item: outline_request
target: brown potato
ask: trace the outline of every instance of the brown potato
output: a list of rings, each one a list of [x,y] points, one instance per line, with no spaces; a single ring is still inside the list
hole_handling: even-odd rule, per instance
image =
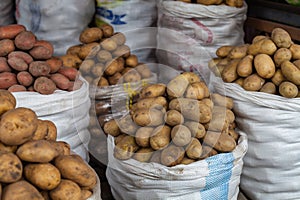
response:
[[[250,91],[256,91],[260,90],[263,85],[265,81],[265,80],[255,73],[256,74],[253,74],[244,79],[243,86],[242,86],[245,90]]]
[[[189,128],[183,125],[177,125],[172,128],[171,133],[172,142],[177,146],[184,146],[190,143],[192,139],[191,134],[191,130],[190,132]]]
[[[67,55],[73,55],[78,56],[78,54],[80,50],[81,46],[83,46],[83,44],[76,44],[78,45],[74,45],[69,47],[68,48],[66,52]]]
[[[213,108],[214,104],[214,102],[210,99],[212,98],[205,98],[200,101],[202,102],[206,105],[211,109]]]
[[[104,24],[100,26],[100,27],[103,32],[103,36],[106,38],[113,36],[114,32],[114,28],[110,25],[108,24]]]
[[[171,129],[170,127],[165,125],[161,125],[161,126],[156,127],[153,131],[150,138],[150,146],[155,150],[160,150],[166,148],[169,144],[171,140]]]
[[[192,84],[196,82],[200,82],[201,80],[201,78],[196,73],[192,72],[190,72],[186,71],[181,74],[185,77],[186,77],[190,84]]]
[[[116,42],[110,38],[107,38],[103,40],[100,44],[102,49],[112,52],[116,50],[118,46]]]
[[[134,122],[139,126],[156,126],[160,125],[164,123],[164,113],[161,111],[154,108],[149,108],[151,109],[139,109],[135,111],[132,117]]]
[[[55,141],[57,138],[57,128],[55,124],[53,124],[55,123],[49,120],[44,120],[44,121],[47,125],[48,126],[48,130],[46,135],[45,138],[46,140]]]
[[[271,94],[276,94],[276,85],[272,82],[266,82],[259,91],[262,92],[268,93]]]
[[[225,4],[229,6],[240,8],[241,7],[244,5],[244,0],[225,0]]]
[[[254,66],[258,75],[263,78],[270,79],[268,78],[272,78],[275,73],[276,69],[275,65],[272,58],[269,55],[265,54],[259,54],[254,57]]]
[[[240,61],[240,59],[234,59],[232,60],[231,60],[229,64],[225,66],[223,70],[222,71],[221,76],[224,81],[229,83],[234,81],[238,78],[237,69],[238,64]]]
[[[79,41],[82,43],[86,43],[84,44],[100,41],[98,40],[102,39],[103,33],[101,29],[97,27],[89,27],[87,28],[81,32],[80,36],[79,37]]]
[[[106,50],[100,50],[97,54],[97,60],[100,62],[105,63],[111,61],[113,58],[111,52],[110,52]]]
[[[273,57],[274,62],[277,67],[279,67],[280,66],[282,62],[287,60],[290,61],[292,57],[292,52],[287,48],[279,48],[275,53]]]
[[[218,152],[214,149],[213,148],[213,147],[203,144],[202,147],[202,154],[200,158],[201,159],[205,159],[205,158],[213,156],[218,154]]]
[[[192,163],[196,161],[196,160],[188,158],[189,157],[184,157],[180,164],[182,164],[187,165]]]
[[[154,151],[152,154],[151,158],[150,158],[149,162],[160,163],[161,163],[161,151]]]
[[[206,144],[214,148],[218,151],[223,152],[229,152],[233,151],[236,147],[236,142],[233,137],[225,133],[221,132],[207,131],[207,133],[203,141]]]
[[[125,134],[133,135],[135,134],[137,129],[138,129],[138,127],[133,121],[130,115],[128,113],[127,115],[120,117],[122,118],[116,119],[120,129],[122,133],[127,133]]]
[[[110,85],[114,85],[121,84],[122,82],[122,74],[118,72],[117,72],[113,75],[108,77],[109,86]],[[102,76],[101,78],[103,78]]]
[[[131,54],[130,49],[127,45],[120,45],[122,46],[118,46],[117,49],[112,52],[112,54],[113,56],[118,58],[119,57],[127,58]]]
[[[227,133],[226,131],[227,134],[234,138],[235,141],[237,142],[239,138],[239,134],[233,129],[229,129]]]
[[[171,97],[182,97],[184,94],[189,84],[189,82],[185,75],[179,74],[181,75],[176,76],[175,78],[171,79],[167,85],[167,94]]]
[[[287,80],[295,84],[296,85],[300,85],[300,69],[291,62],[289,61],[283,61],[281,65],[281,69],[282,73]]]
[[[135,141],[135,139],[133,136],[127,135],[126,135],[117,143],[114,149],[114,157],[121,160],[126,160],[132,157],[134,154],[139,148],[139,147]]]
[[[191,142],[190,142],[186,148],[186,154],[188,158],[192,159],[196,160],[194,159],[199,159],[201,157],[202,153],[202,146],[199,140],[195,138],[192,138]]]
[[[83,60],[87,58],[91,58],[95,56],[100,49],[100,46],[98,42],[91,42],[93,43],[83,44],[81,47],[79,52],[78,53],[78,57],[82,60]]]
[[[115,137],[119,135],[121,132],[119,127],[117,123],[114,119],[112,119],[110,120],[104,124],[103,129],[105,133],[111,135]]]
[[[255,36],[252,40],[252,43],[255,43],[262,39],[264,39],[268,37],[264,35],[259,35]]]
[[[254,56],[258,54],[266,54],[271,56],[272,55],[276,52],[277,48],[276,44],[269,38],[267,37],[262,39],[261,39],[256,42],[249,45],[247,52],[247,54],[253,55]]]
[[[277,86],[279,86],[281,83],[282,82],[286,80],[286,79],[282,73],[281,69],[279,69],[281,68],[277,69],[274,75],[271,80],[272,80],[273,83]]]
[[[107,79],[103,77],[101,77],[98,82],[97,86],[102,87],[109,86],[109,83]]]
[[[81,198],[82,200],[86,200],[92,196],[93,194],[94,193],[90,190],[85,189],[81,189]]]
[[[297,97],[298,93],[298,87],[294,84],[293,83],[288,81],[286,81],[282,82],[279,86],[279,94],[283,96],[284,97],[289,98],[293,98]]]
[[[188,127],[191,133],[191,136],[194,138],[200,139],[204,137],[206,133],[205,127],[200,123],[192,121],[188,121],[183,124],[187,127]]]
[[[21,179],[23,170],[23,165],[20,159],[13,153],[2,153],[4,154],[0,154],[0,182],[5,183],[12,183],[17,181]]]
[[[58,155],[70,155],[71,153],[71,148],[70,144],[66,143],[68,142],[62,141],[50,141],[49,139],[49,141],[56,150],[58,153]]]
[[[2,196],[2,200],[44,200],[43,196],[39,193],[39,192],[33,185],[28,182],[24,180],[21,180],[10,184],[3,188]]]
[[[147,148],[145,147],[150,147],[150,138],[152,133],[154,129],[153,127],[140,127],[136,132],[135,136],[135,140],[137,144],[141,147]]]
[[[185,123],[184,122],[184,118],[180,112],[176,110],[168,110],[165,115],[164,119],[167,124],[171,126],[175,126],[181,124]]]
[[[134,69],[132,69],[123,74],[123,80],[125,83],[129,83],[141,81],[142,78],[140,74]]]
[[[46,163],[52,161],[58,154],[57,150],[52,146],[51,142],[50,142],[46,140],[37,140],[35,141],[29,141],[23,144],[17,149],[16,153],[19,157],[21,160],[29,162],[35,162]]]
[[[210,93],[208,88],[205,82],[200,81],[202,82],[197,82],[190,84],[187,88],[185,92],[185,97],[188,98],[202,100],[200,99],[206,98],[210,96]]]
[[[138,64],[138,57],[135,55],[132,54],[126,58],[125,61],[126,66],[131,67],[136,67]]]
[[[94,188],[97,182],[97,177],[96,173],[80,156],[76,154],[71,154],[73,155],[61,155],[55,158],[54,162],[54,166],[58,168],[60,172],[62,177],[71,180],[75,182],[80,186],[85,187],[92,189]]]
[[[247,51],[249,44],[245,44],[238,46],[234,46],[230,51],[227,56],[230,59],[239,59],[243,58],[247,55]]]
[[[81,189],[78,184],[71,180],[63,179],[62,179],[59,185],[54,189],[49,192],[49,196],[50,196],[52,200],[82,200],[81,195]]]
[[[216,51],[216,55],[221,58],[223,58],[227,57],[229,53],[231,50],[232,48],[233,50],[234,46],[226,45],[219,47]]]
[[[143,90],[140,91],[140,98],[145,98],[154,97],[163,96],[165,93],[166,89],[166,85],[161,83],[156,83],[158,84],[153,84],[147,85],[141,89]]]
[[[152,97],[141,99],[140,98],[136,104],[136,109],[143,109],[141,108],[149,109],[151,108],[160,109],[164,108],[167,109],[168,103],[165,97],[161,96],[157,96],[159,97]]]
[[[118,33],[114,33],[111,37],[111,39],[115,41],[118,46],[123,45],[125,44],[126,40],[126,38],[124,34],[120,32],[116,32]]]
[[[240,61],[237,66],[237,74],[241,77],[246,77],[252,74],[253,70],[253,59],[254,59],[253,55],[248,55],[244,57],[240,60]]]
[[[15,146],[7,145],[6,145],[0,142],[0,154],[9,153],[15,153],[17,149],[18,146],[14,145]]]
[[[38,125],[36,130],[33,135],[34,136],[30,139],[35,140],[41,140],[45,138],[47,134],[48,130],[48,124],[41,119],[38,119]]]
[[[183,160],[185,153],[185,151],[183,147],[179,147],[174,145],[169,145],[168,147],[162,150],[161,157],[161,164],[162,164],[169,167],[174,166],[178,164]]]
[[[16,106],[16,100],[14,96],[13,96],[11,92],[8,91],[3,89],[0,89],[0,100],[1,98],[0,105],[0,116],[4,113],[15,108]]]
[[[108,61],[105,65],[105,71],[104,71],[106,75],[111,76],[115,74],[116,73],[122,71],[119,68],[119,64],[117,60],[111,60],[113,61]]]
[[[277,27],[279,28],[274,28],[271,33],[271,39],[273,40],[277,47],[282,48],[289,48],[292,43],[292,40],[290,35],[287,31],[282,28],[281,28]]]
[[[149,78],[152,76],[152,73],[148,66],[145,64],[138,64],[135,68],[140,75],[141,75],[142,79]]]
[[[134,153],[133,157],[132,158],[138,161],[143,162],[149,162],[150,158],[151,158],[154,151],[152,148],[142,148],[140,149]]]
[[[236,79],[233,83],[235,83],[241,86],[243,86],[244,80],[244,78],[240,78]]]
[[[24,175],[27,180],[32,184],[40,189],[45,190],[51,190],[57,187],[59,184],[61,180],[61,175],[59,170],[53,165],[49,163],[40,163],[36,164],[27,164],[24,168]]]
[[[32,110],[28,108],[19,107],[14,109],[13,109],[6,112],[1,116],[0,125],[0,141],[5,144],[8,145],[20,145],[31,139],[38,126],[38,122],[36,113]]]
[[[300,59],[300,44],[291,44],[291,47],[290,45],[289,49],[292,55],[292,59],[295,60],[296,60]]]
[[[70,54],[65,54],[67,55],[63,55],[59,57],[63,62],[63,66],[68,67],[70,67],[78,69],[80,66],[82,62],[82,61],[79,57],[78,55]]]
[[[82,74],[87,75],[91,74],[92,69],[95,68],[96,68],[95,63],[96,62],[92,59],[85,59],[81,64],[79,68],[78,69]]]
[[[211,96],[211,98],[215,105],[216,105],[228,108],[228,109],[232,109],[234,105],[233,99],[229,97],[224,96],[217,93],[212,93]]]

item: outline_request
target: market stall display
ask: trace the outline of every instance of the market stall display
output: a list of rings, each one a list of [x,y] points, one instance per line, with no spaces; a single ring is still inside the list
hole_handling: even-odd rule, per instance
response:
[[[244,2],[244,0],[195,0],[197,1],[189,0],[178,0],[176,1],[181,1],[187,3],[194,3],[206,5],[224,5],[224,4],[229,6],[236,7],[242,7]]]
[[[1,116],[0,123],[0,166],[1,170],[0,177],[2,192],[0,196],[2,200],[9,200],[13,199],[17,200],[26,199],[51,199],[55,200],[62,199],[86,200],[101,199],[99,190],[100,188],[100,183],[96,173],[79,155],[74,153],[67,142],[57,140],[57,128],[53,122],[40,119],[32,109],[24,107],[16,107],[17,100],[12,93],[6,90],[0,90],[0,106],[1,110],[0,115]]]

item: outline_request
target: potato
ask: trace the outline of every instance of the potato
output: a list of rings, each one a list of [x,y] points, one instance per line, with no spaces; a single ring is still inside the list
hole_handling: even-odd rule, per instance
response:
[[[189,85],[186,90],[185,95],[186,98],[196,99],[200,100],[204,98],[206,98],[210,96],[210,93],[208,88],[205,82],[200,81],[202,82],[196,82]]]
[[[40,163],[36,164],[27,164],[24,168],[24,175],[27,180],[32,184],[40,189],[45,190],[51,190],[57,187],[59,184],[61,180],[61,175],[59,170],[53,165],[49,163]]]
[[[267,36],[263,35],[257,35],[252,39],[252,43],[255,43],[259,41],[260,40],[267,38]]]
[[[55,141],[57,138],[57,128],[55,124],[53,124],[55,123],[49,120],[43,120],[45,124],[46,123],[48,127],[48,129],[47,133],[45,137],[46,140]]]
[[[265,82],[265,80],[259,76],[259,75],[255,73],[256,74],[253,74],[249,76],[244,79],[243,86],[242,86],[245,90],[250,91],[256,91],[260,90],[263,85]]]
[[[248,55],[244,57],[240,60],[240,61],[237,66],[237,74],[241,77],[246,77],[252,74],[253,70],[253,59],[254,59],[253,55]]]
[[[50,77],[51,80],[55,83],[56,87],[63,90],[67,90],[69,88],[69,84],[70,80],[65,76],[59,73],[54,73],[56,74],[51,74]]]
[[[131,55],[126,58],[125,61],[126,66],[131,67],[136,67],[138,64],[138,59],[136,55],[131,54]]]
[[[2,39],[4,40],[0,40],[0,56],[7,56],[7,55],[15,50],[15,46],[13,41],[9,39]]]
[[[238,77],[237,70],[238,63],[240,62],[240,59],[234,59],[232,60],[231,60],[229,64],[225,66],[223,70],[222,71],[221,76],[224,81],[228,83],[235,81]]]
[[[141,147],[147,148],[145,147],[150,147],[150,138],[152,133],[154,129],[153,127],[141,127],[136,131],[135,136],[135,140],[137,144]]]
[[[97,78],[93,80],[95,80],[99,81],[100,80],[99,77],[102,77],[103,74],[105,69],[105,65],[101,63],[96,63],[93,67],[92,65],[90,71],[91,73],[89,74],[93,76]]]
[[[214,149],[212,149],[214,148],[207,145],[203,144],[202,147],[202,154],[200,158],[200,159],[204,159],[211,156],[217,155],[219,153]]]
[[[197,3],[207,5],[217,5],[222,3],[222,0],[196,0]]]
[[[14,42],[16,47],[21,50],[28,50],[32,49],[36,41],[37,40],[35,35],[30,31],[28,31],[26,30],[21,32],[15,37]]]
[[[7,61],[11,68],[18,71],[26,71],[28,68],[28,64],[21,58],[15,57],[11,57],[10,59],[9,57]]]
[[[93,192],[89,190],[85,189],[82,189],[81,192],[81,198],[82,200],[86,200],[92,196],[93,194]]]
[[[39,119],[38,120],[38,125],[36,130],[33,135],[34,136],[30,139],[35,140],[41,140],[45,138],[47,134],[48,130],[48,126],[46,122],[43,121],[45,120]]]
[[[169,167],[174,166],[178,164],[183,160],[185,153],[185,151],[183,147],[179,147],[174,145],[169,145],[168,147],[162,150],[161,157],[161,164],[162,164]]]
[[[98,40],[102,39],[103,33],[101,29],[97,27],[89,27],[85,29],[80,33],[79,40],[82,43],[86,43],[84,44],[100,41]]]
[[[229,97],[224,96],[217,93],[212,93],[211,96],[211,98],[215,105],[216,105],[228,108],[228,109],[232,109],[234,105],[233,99]]]
[[[58,71],[63,65],[63,61],[58,57],[52,57],[48,59],[47,58],[46,63],[49,65],[50,69],[50,73],[54,73]]]
[[[177,125],[172,128],[171,133],[172,142],[177,146],[184,146],[191,142],[192,137],[191,136],[191,131],[186,126],[182,125]]]
[[[157,96],[159,97],[152,97],[141,99],[140,98],[136,104],[136,108],[139,109],[145,108],[146,109],[154,108],[156,109],[160,109],[164,108],[167,109],[168,103],[165,97],[161,96]]]
[[[51,200],[49,194],[49,192],[44,190],[45,191],[40,191],[40,193],[44,199],[45,200]]]
[[[13,153],[2,153],[4,154],[0,154],[0,182],[5,183],[12,183],[17,181],[21,179],[23,170],[23,166],[21,160]]]
[[[239,59],[243,58],[247,55],[247,51],[249,44],[245,44],[238,46],[234,46],[230,51],[227,56],[230,59]]]
[[[17,84],[17,81],[16,74],[15,74],[11,72],[4,72],[0,73],[0,89],[6,89],[13,85]]]
[[[117,144],[124,139],[125,135],[126,136],[128,135],[123,133],[121,134],[116,137],[114,137],[114,144],[116,145]]]
[[[114,119],[112,119],[110,120],[104,124],[103,129],[105,133],[111,135],[115,137],[119,135],[121,132],[119,127],[117,123]]]
[[[296,60],[292,63],[299,69],[300,69],[300,59]]]
[[[70,144],[66,143],[68,142],[62,141],[55,141],[49,140],[49,141],[54,148],[55,148],[58,153],[58,155],[70,155],[71,153],[71,148]],[[102,135],[102,132],[101,133]]]
[[[206,106],[207,105],[211,110],[213,108],[214,104],[214,102],[210,99],[212,98],[205,98],[199,101],[203,102]]]
[[[26,64],[30,64],[33,60],[32,56],[29,54],[25,52],[21,51],[14,51],[8,54],[8,59],[14,58],[18,58],[23,60]],[[21,71],[20,69],[19,71]]]
[[[243,6],[244,2],[244,0],[225,0],[225,4],[229,6],[235,7],[239,8]]]
[[[22,71],[18,73],[17,74],[17,79],[18,83],[19,83],[24,86],[27,87],[31,85],[32,85],[32,84],[34,80],[33,76],[27,71]]]
[[[5,57],[0,57],[0,73],[3,72],[11,72],[12,70],[10,66],[8,65],[7,58]]]
[[[286,77],[287,80],[290,81],[296,85],[300,85],[300,69],[291,62],[289,61],[285,61],[283,62],[282,62],[281,66],[281,70],[284,77]]]
[[[108,24],[104,24],[100,26],[100,27],[103,32],[103,36],[106,38],[113,36],[114,32],[114,28],[110,25]]]
[[[149,78],[152,76],[152,73],[148,66],[145,64],[138,64],[135,68],[138,73],[140,74],[142,79]]]
[[[202,153],[202,146],[199,140],[195,138],[192,138],[191,142],[190,142],[186,148],[186,154],[188,158],[193,159],[199,159],[201,157]]]
[[[66,50],[66,55],[73,55],[78,56],[78,54],[80,50],[83,45],[84,44],[78,44],[68,47],[67,52]]]
[[[8,91],[3,89],[0,89],[0,100],[1,98],[0,105],[0,116],[4,113],[15,108],[16,106],[16,100],[14,96],[13,96],[11,92]]]
[[[206,133],[205,127],[200,123],[192,121],[188,121],[184,123],[184,126],[188,127],[191,133],[191,136],[194,138],[200,139],[204,137]]]
[[[276,52],[277,48],[277,47],[273,41],[270,38],[266,37],[266,38],[259,40],[256,42],[249,45],[247,52],[247,54],[253,55],[254,56],[258,54],[266,54],[271,56],[272,55]]]
[[[145,98],[154,97],[163,96],[165,93],[166,89],[166,85],[161,83],[156,83],[158,84],[151,84],[146,86],[141,89],[140,94],[140,98]]]
[[[103,77],[101,77],[98,82],[97,86],[101,87],[108,86],[109,86],[109,83],[107,79]]]
[[[17,149],[18,146],[14,145],[15,146],[7,145],[6,145],[0,142],[0,154],[10,153],[14,153]]]
[[[128,113],[127,115],[120,117],[122,118],[116,119],[118,124],[121,131],[121,132],[126,133],[130,135],[134,135],[136,131],[138,128],[138,127],[133,121],[130,115]]]
[[[132,117],[134,122],[139,126],[156,126],[160,125],[164,123],[164,113],[161,111],[154,108],[149,108],[151,109],[139,109],[135,111]]]
[[[58,168],[60,172],[62,177],[71,180],[75,182],[80,186],[84,187],[88,187],[91,189],[93,189],[97,182],[97,176],[95,172],[80,156],[76,154],[71,154],[73,155],[60,155],[54,159],[54,166]]]
[[[17,149],[16,153],[22,161],[33,162],[45,163],[50,162],[57,156],[58,156],[59,151],[58,153],[56,150],[49,141],[45,140],[38,140],[34,141],[29,141],[23,144]]]
[[[278,27],[279,28],[274,28],[271,33],[271,39],[273,40],[277,47],[282,48],[289,48],[292,43],[292,40],[289,34],[286,30],[283,29]]]
[[[149,162],[160,163],[161,163],[161,151],[154,151],[152,154],[150,159]]]
[[[123,33],[119,32],[114,33],[111,37],[111,38],[118,46],[123,45],[124,45],[126,41],[126,37]]]
[[[17,84],[15,85],[10,86],[7,90],[11,92],[22,92],[27,91],[26,87],[25,87],[22,85]]]
[[[73,181],[65,179],[62,179],[59,185],[54,189],[49,192],[49,196],[50,196],[52,200],[82,200],[81,195],[81,189],[78,184],[77,184]]]
[[[175,126],[181,124],[185,123],[184,122],[184,118],[180,112],[176,110],[168,110],[165,115],[164,119],[167,124],[171,126]]]
[[[236,142],[237,142],[239,138],[239,134],[233,129],[229,129],[226,133],[232,137],[233,137]]]
[[[283,96],[284,97],[289,98],[293,98],[297,97],[298,93],[298,87],[294,84],[293,83],[288,81],[286,81],[282,82],[279,86],[279,94]]]
[[[112,52],[116,50],[118,46],[115,41],[110,38],[107,38],[103,40],[100,44],[102,49]]]
[[[79,73],[77,69],[70,67],[62,67],[58,70],[58,74],[59,73],[67,77],[70,81],[74,81],[77,80]]]
[[[82,62],[82,61],[79,57],[78,55],[70,54],[65,54],[67,55],[63,55],[59,57],[63,62],[63,66],[67,67],[74,68],[78,69],[80,66]]]
[[[254,66],[256,70],[256,71],[260,77],[268,79],[268,78],[272,78],[275,73],[276,69],[275,65],[272,58],[269,55],[265,54],[259,54],[254,57]]]
[[[229,53],[234,47],[234,46],[229,45],[225,45],[220,47],[216,50],[216,55],[221,58],[223,58],[227,57]]]
[[[33,135],[37,128],[38,124],[37,116],[34,111],[28,108],[18,107],[19,108],[12,109],[6,112],[1,116],[0,125],[0,141],[5,144],[8,145],[20,145],[30,140],[33,136]]]
[[[114,85],[121,84],[122,82],[122,74],[118,72],[117,72],[113,75],[108,77],[108,81],[109,85]],[[103,78],[102,76],[101,78]],[[98,84],[99,86],[99,83]]]
[[[169,145],[171,138],[171,129],[169,126],[165,125],[161,125],[161,126],[156,127],[153,131],[150,138],[150,146],[155,150],[160,150],[165,148]]]
[[[279,48],[275,53],[273,57],[274,62],[277,67],[279,67],[283,61],[290,61],[292,57],[292,52],[287,48]]]
[[[131,54],[130,49],[127,45],[120,45],[122,46],[118,46],[112,53],[113,56],[118,58],[119,57],[127,58]]]
[[[110,52],[106,50],[100,50],[97,54],[97,60],[100,62],[105,63],[111,61],[113,59],[112,56],[111,52]]]
[[[300,45],[298,44],[291,44],[291,47],[290,45],[289,49],[292,55],[292,59],[295,60],[296,60],[300,59]]]
[[[244,80],[244,78],[240,78],[236,79],[233,83],[235,83],[241,86],[243,86]]]
[[[128,71],[124,74],[123,75],[123,79],[125,83],[131,83],[141,81],[142,78],[140,74],[134,69],[132,69]]]
[[[46,60],[51,58],[54,52],[54,48],[50,42],[43,40],[39,40],[35,42],[34,46],[29,52],[29,53],[34,59],[39,60]]]
[[[87,58],[90,58],[96,55],[100,49],[100,46],[98,42],[91,42],[93,43],[83,44],[81,47],[79,52],[78,53],[78,57],[83,60]]]
[[[142,148],[140,149],[134,153],[134,154],[132,158],[138,161],[143,162],[149,162],[150,159],[154,151],[152,148]]]
[[[126,160],[132,157],[134,154],[139,148],[139,147],[135,141],[135,139],[133,136],[127,135],[123,137],[122,140],[117,143],[114,149],[114,153],[113,153],[115,158],[122,160]]]
[[[2,200],[44,200],[44,199],[37,189],[31,184],[25,180],[21,180],[14,183],[12,183],[3,188],[2,196]]]
[[[21,32],[26,30],[25,26],[20,24],[8,24],[10,25],[5,25],[0,27],[0,37],[1,41],[3,39],[13,39]]]
[[[46,61],[32,61],[34,62],[30,63],[28,70],[32,76],[36,77],[45,76],[49,75],[50,74],[50,70],[51,70],[49,65],[48,65]]]
[[[277,86],[279,86],[281,82],[285,81],[283,80],[287,80],[286,79],[282,73],[281,69],[279,69],[281,68],[277,69],[274,75],[271,80],[272,80],[273,83]]]
[[[187,78],[183,75],[182,74],[175,77],[176,78],[171,79],[167,85],[167,94],[171,97],[182,97],[184,94],[189,84],[189,82]]]
[[[227,134],[222,132],[207,131],[207,133],[203,141],[206,144],[214,148],[218,151],[223,152],[230,152],[234,150],[236,146],[237,145],[235,140],[234,139],[234,138]]]
[[[56,89],[56,84],[50,79],[46,77],[42,76],[41,76],[36,79],[35,78],[34,84],[33,86],[35,91],[40,93],[41,94],[47,95],[48,94],[53,94],[54,92],[57,88]]]
[[[276,85],[272,82],[266,82],[259,91],[262,92],[263,92],[271,94],[276,94]]]

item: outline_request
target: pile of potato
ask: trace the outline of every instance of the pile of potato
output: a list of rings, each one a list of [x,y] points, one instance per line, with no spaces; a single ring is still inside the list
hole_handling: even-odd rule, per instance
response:
[[[193,3],[207,5],[225,5],[223,4],[234,7],[238,7],[238,8],[243,6],[244,2],[244,0],[176,0],[179,1],[187,3]]]
[[[139,63],[137,56],[131,53],[130,49],[126,44],[126,38],[124,34],[120,32],[115,33],[113,27],[107,24],[105,24],[99,27],[88,27],[81,33],[79,39],[82,44],[75,45],[68,48],[66,54],[60,57],[63,61],[64,65],[67,66],[79,69],[83,77],[92,85],[101,87],[123,83],[136,82],[151,77],[152,75],[151,71],[146,64]]]
[[[69,91],[77,90],[81,85],[81,81],[75,81],[78,75],[78,70],[63,66],[62,60],[53,56],[53,48],[52,44],[44,40],[38,40],[32,32],[27,30],[23,25],[15,24],[3,26],[0,27],[0,89],[6,89],[12,92],[27,91],[33,91],[38,92],[41,94],[51,94],[58,89]]]
[[[288,98],[294,98],[300,96],[299,90],[300,86],[300,45],[293,42],[288,32],[281,28],[274,28],[272,31],[270,36],[260,35],[254,37],[251,44],[246,44],[238,46],[223,46],[217,49],[216,52],[217,57],[212,59],[209,63],[209,66],[216,75],[222,77],[223,81],[229,83],[236,83],[242,86],[245,90],[262,92],[279,95]]]
[[[184,72],[175,77],[166,84],[159,83],[147,85],[140,90],[138,99],[132,106],[129,114],[120,118],[112,119],[104,124],[103,129],[105,133],[115,137],[115,142],[114,155],[116,159],[124,160],[132,158],[142,162],[155,162],[160,163],[166,166],[174,166],[180,164],[187,164],[224,152],[230,152],[235,149],[239,136],[235,130],[235,116],[232,111],[233,105],[232,99],[215,93],[211,93],[205,83],[200,79],[198,75],[192,72]]]
[[[82,200],[87,199],[93,194],[93,190],[97,182],[97,176],[93,169],[77,154],[71,154],[70,145],[63,141],[57,141],[57,129],[54,123],[48,120],[43,120],[38,118],[35,112],[28,108],[20,107],[16,108],[16,100],[12,94],[7,90],[0,90],[0,199],[3,200],[63,200]]]

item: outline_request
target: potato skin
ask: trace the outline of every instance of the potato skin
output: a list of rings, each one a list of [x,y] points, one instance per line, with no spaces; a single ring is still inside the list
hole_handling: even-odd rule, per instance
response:
[[[28,181],[40,189],[45,190],[51,190],[57,187],[59,184],[61,180],[61,176],[59,170],[53,165],[49,163],[39,163],[37,164],[27,164],[24,168],[24,175]]]
[[[292,43],[292,40],[288,32],[285,30],[281,28],[274,28],[271,33],[271,39],[273,40],[277,47],[282,48],[289,48]]]
[[[35,91],[40,92],[38,93],[46,95],[49,94],[53,94],[54,92],[57,88],[56,89],[56,84],[50,79],[46,77],[42,76],[35,79],[34,84],[33,86]]]
[[[2,153],[4,154],[0,154],[0,182],[5,183],[12,183],[17,181],[21,179],[23,170],[23,165],[20,159],[13,153]]]
[[[271,94],[276,94],[276,85],[272,82],[266,82],[259,91],[262,92],[268,93]]]
[[[233,137],[225,133],[221,132],[208,131],[203,141],[206,144],[212,147],[221,152],[230,152],[234,150],[237,144]]]
[[[0,73],[0,89],[6,89],[13,85],[17,84],[17,81],[16,74],[15,74],[11,72],[4,72]]]
[[[4,188],[2,194],[2,200],[44,200],[44,199],[37,189],[31,184],[28,182],[24,180],[20,180],[20,181],[10,184],[5,187]]]
[[[8,111],[9,110],[14,109],[16,106],[16,100],[14,96],[13,97],[12,93],[6,90],[2,89],[0,89],[0,100],[1,98],[0,105],[0,116],[4,113]]]
[[[139,109],[135,111],[132,117],[134,122],[139,126],[156,126],[160,125],[164,123],[164,114],[162,111],[155,109]]]
[[[54,189],[49,192],[49,196],[50,196],[52,200],[82,200],[81,195],[81,189],[78,184],[73,181],[65,179],[62,179],[59,185]]]
[[[132,157],[135,151],[136,152],[139,148],[139,146],[137,145],[134,137],[129,135],[127,135],[122,138],[121,139],[116,145],[114,149],[114,156],[118,159],[122,160],[126,160]]]
[[[82,43],[86,43],[85,44],[94,42],[98,41],[102,38],[103,34],[102,30],[100,28],[96,27],[89,27],[91,28],[86,28],[86,29],[82,31],[79,37],[79,41]]]
[[[13,39],[21,32],[26,30],[25,26],[20,24],[8,24],[10,25],[1,26],[0,29],[0,37],[1,41],[3,39]]]
[[[37,128],[38,124],[37,116],[35,112],[28,108],[19,107],[8,111],[1,116],[0,125],[0,141],[7,145],[20,145],[30,140],[33,136],[33,135]]]
[[[18,73],[17,76],[17,81],[22,85],[26,87],[29,87],[34,81],[34,80],[31,74],[27,71],[22,71]]]
[[[184,146],[188,144],[192,139],[190,129],[183,125],[177,125],[172,128],[171,133],[172,142],[177,146]]]
[[[281,65],[281,69],[282,73],[286,79],[290,81],[296,85],[300,85],[300,69],[297,68],[292,62],[288,61],[284,61]]]
[[[263,85],[265,81],[265,80],[255,73],[256,74],[253,74],[244,79],[243,86],[242,86],[245,90],[250,91],[256,91],[260,90]]]
[[[150,138],[150,146],[155,150],[159,150],[163,149],[168,146],[171,140],[171,129],[170,127],[165,125],[161,125],[161,126],[156,127],[153,131]]]
[[[245,57],[241,59],[237,66],[237,74],[241,77],[246,77],[252,74],[253,70],[253,65],[252,65],[254,57],[252,56],[254,55],[249,55],[245,56]]]
[[[286,81],[282,82],[279,86],[279,93],[284,97],[289,98],[293,98],[297,97],[298,93],[298,87],[294,84],[293,83],[288,81]]]
[[[186,90],[189,85],[189,83],[188,79],[183,75],[181,74],[177,76],[170,81],[169,82],[167,85],[167,94],[172,97],[182,97],[184,94]]]
[[[193,138],[190,143],[186,148],[186,154],[188,158],[193,159],[199,159],[201,157],[202,153],[202,146],[199,140],[195,138]]]
[[[57,87],[58,88],[63,90],[67,90],[69,87],[70,80],[65,76],[59,73],[54,73],[56,74],[51,74],[50,79],[54,82]]]
[[[154,151],[152,148],[142,148],[140,149],[134,153],[134,154],[132,158],[138,161],[143,162],[149,162],[150,159]]]
[[[276,69],[275,65],[272,58],[269,55],[265,54],[259,54],[254,57],[254,66],[258,75],[263,78],[267,79],[272,78],[275,73]]]
[[[169,145],[168,147],[162,150],[161,157],[161,163],[166,166],[174,166],[178,164],[183,160],[185,153],[185,151],[183,147],[179,147],[174,145]]]
[[[7,56],[7,55],[15,50],[15,46],[13,41],[9,39],[2,39],[4,40],[0,40],[0,56]]]
[[[140,127],[136,132],[135,136],[135,140],[137,144],[141,147],[144,147],[145,148],[150,146],[150,138],[152,133],[154,129],[153,127]]]
[[[165,121],[168,125],[173,126],[174,126],[184,123],[184,118],[180,112],[176,110],[168,110],[165,115]]]
[[[163,84],[157,83],[159,84],[153,84],[143,87],[143,88],[140,92],[140,98],[144,98],[153,97],[163,96],[165,94],[166,90],[166,86],[167,85]]]

